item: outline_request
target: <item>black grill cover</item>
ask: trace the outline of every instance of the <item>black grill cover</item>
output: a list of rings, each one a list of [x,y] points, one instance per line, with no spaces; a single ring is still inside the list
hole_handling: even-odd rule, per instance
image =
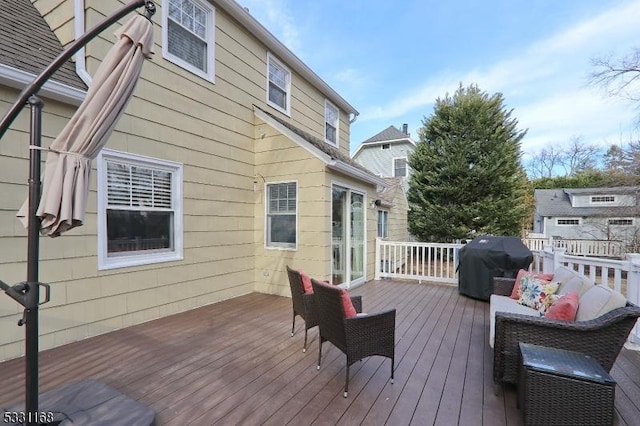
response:
[[[519,269],[528,269],[533,259],[532,253],[522,242],[519,237],[493,236],[485,236],[476,238],[460,249],[458,270],[459,274],[459,293],[475,298],[487,301],[490,299],[492,281],[493,277],[515,277]]]

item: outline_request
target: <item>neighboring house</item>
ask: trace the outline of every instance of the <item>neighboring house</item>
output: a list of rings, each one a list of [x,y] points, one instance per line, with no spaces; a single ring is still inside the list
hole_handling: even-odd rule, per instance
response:
[[[377,209],[377,215],[378,219],[377,224],[377,236],[383,239],[393,241],[408,241],[409,239],[407,216],[408,206],[406,195],[402,187],[402,178],[384,178],[388,185],[378,193],[378,198],[374,203]]]
[[[377,225],[377,190],[387,182],[349,158],[350,125],[359,112],[312,71],[235,1],[157,0],[158,12],[153,18],[156,34],[155,58],[145,63],[134,95],[108,143],[94,165],[85,225],[54,239],[40,238],[40,280],[51,285],[51,302],[41,307],[40,348],[45,349],[251,292],[290,295],[285,266],[305,269],[309,274],[348,288],[372,279]],[[122,5],[116,0],[54,0],[48,1],[4,0],[0,16],[0,114],[14,102],[20,90],[56,56],[64,46]],[[0,280],[13,284],[25,280],[26,232],[14,216],[27,195],[29,113],[25,110],[0,142]],[[82,99],[91,76],[114,41],[114,26],[86,46],[40,93],[44,100],[43,145],[47,147],[67,122]],[[0,294],[0,360],[17,357],[24,351],[24,331],[15,325],[21,314],[16,302]]]
[[[401,131],[394,126],[390,126],[386,129],[361,143],[353,154],[352,159],[377,175],[383,177],[397,177],[402,179],[402,185],[406,193],[408,186],[408,180],[410,173],[410,169],[408,165],[408,160],[411,153],[415,150],[416,142],[412,140],[408,131],[408,125],[404,124]]]
[[[547,238],[614,240],[619,240],[630,244],[637,239],[640,226],[640,206],[638,202],[638,194],[640,187],[615,187],[607,188],[536,189],[534,193],[535,205],[533,232],[538,233]]]

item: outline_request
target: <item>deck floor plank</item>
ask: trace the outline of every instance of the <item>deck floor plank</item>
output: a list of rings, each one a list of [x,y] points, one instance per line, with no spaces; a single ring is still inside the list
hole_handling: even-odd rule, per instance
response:
[[[348,398],[342,398],[346,359],[338,349],[325,341],[321,370],[317,370],[318,328],[309,330],[308,351],[302,352],[304,333],[303,323],[298,317],[295,336],[291,337],[291,300],[283,297],[253,293],[41,352],[39,375],[41,392],[85,379],[98,379],[154,409],[157,425],[287,425],[464,425],[521,426],[522,412],[516,406],[516,387],[507,385],[495,396],[492,378],[493,353],[488,345],[489,323],[488,304],[459,295],[455,286],[407,281],[374,281],[352,290],[353,294],[362,295],[364,312],[373,313],[393,307],[397,308],[395,381],[390,383],[390,360],[374,356],[351,366]],[[623,349],[611,372],[616,382],[616,425],[634,425],[640,417],[640,352]],[[0,362],[0,408],[24,399],[24,358]]]

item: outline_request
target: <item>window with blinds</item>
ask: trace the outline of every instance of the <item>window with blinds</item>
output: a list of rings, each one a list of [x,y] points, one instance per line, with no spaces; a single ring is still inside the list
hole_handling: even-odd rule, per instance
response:
[[[196,0],[163,0],[163,7],[163,27],[163,55],[169,60],[184,68],[209,80],[213,80],[213,76],[214,16],[214,8],[207,2]]]
[[[294,182],[267,184],[267,216],[266,245],[269,247],[296,248],[297,184]]]
[[[407,159],[404,157],[400,158],[398,158],[394,159],[394,176],[397,177],[406,177],[407,175]]]
[[[269,54],[268,55],[267,61],[268,73],[268,79],[267,100],[269,104],[289,115],[290,107],[291,74],[288,69]]]
[[[135,259],[135,264],[141,264],[181,257],[182,237],[179,226],[181,215],[181,195],[178,190],[181,186],[181,166],[159,160],[108,151],[107,155],[101,155],[99,162],[99,225],[99,259],[103,267],[130,266],[128,259]]]

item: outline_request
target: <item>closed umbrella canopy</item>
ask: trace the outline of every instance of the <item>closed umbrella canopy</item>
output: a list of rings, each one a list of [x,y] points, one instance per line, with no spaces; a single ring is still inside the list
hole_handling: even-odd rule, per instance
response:
[[[145,58],[151,57],[153,50],[153,27],[151,22],[140,14],[133,17],[114,34],[119,38],[97,70],[85,99],[63,130],[50,146],[45,166],[42,194],[36,215],[42,219],[40,233],[44,235],[55,237],[68,230],[83,224],[90,179],[91,163],[106,143],[116,124],[126,107],[136,85]],[[23,205],[17,215],[26,227],[28,223],[28,199]]]

